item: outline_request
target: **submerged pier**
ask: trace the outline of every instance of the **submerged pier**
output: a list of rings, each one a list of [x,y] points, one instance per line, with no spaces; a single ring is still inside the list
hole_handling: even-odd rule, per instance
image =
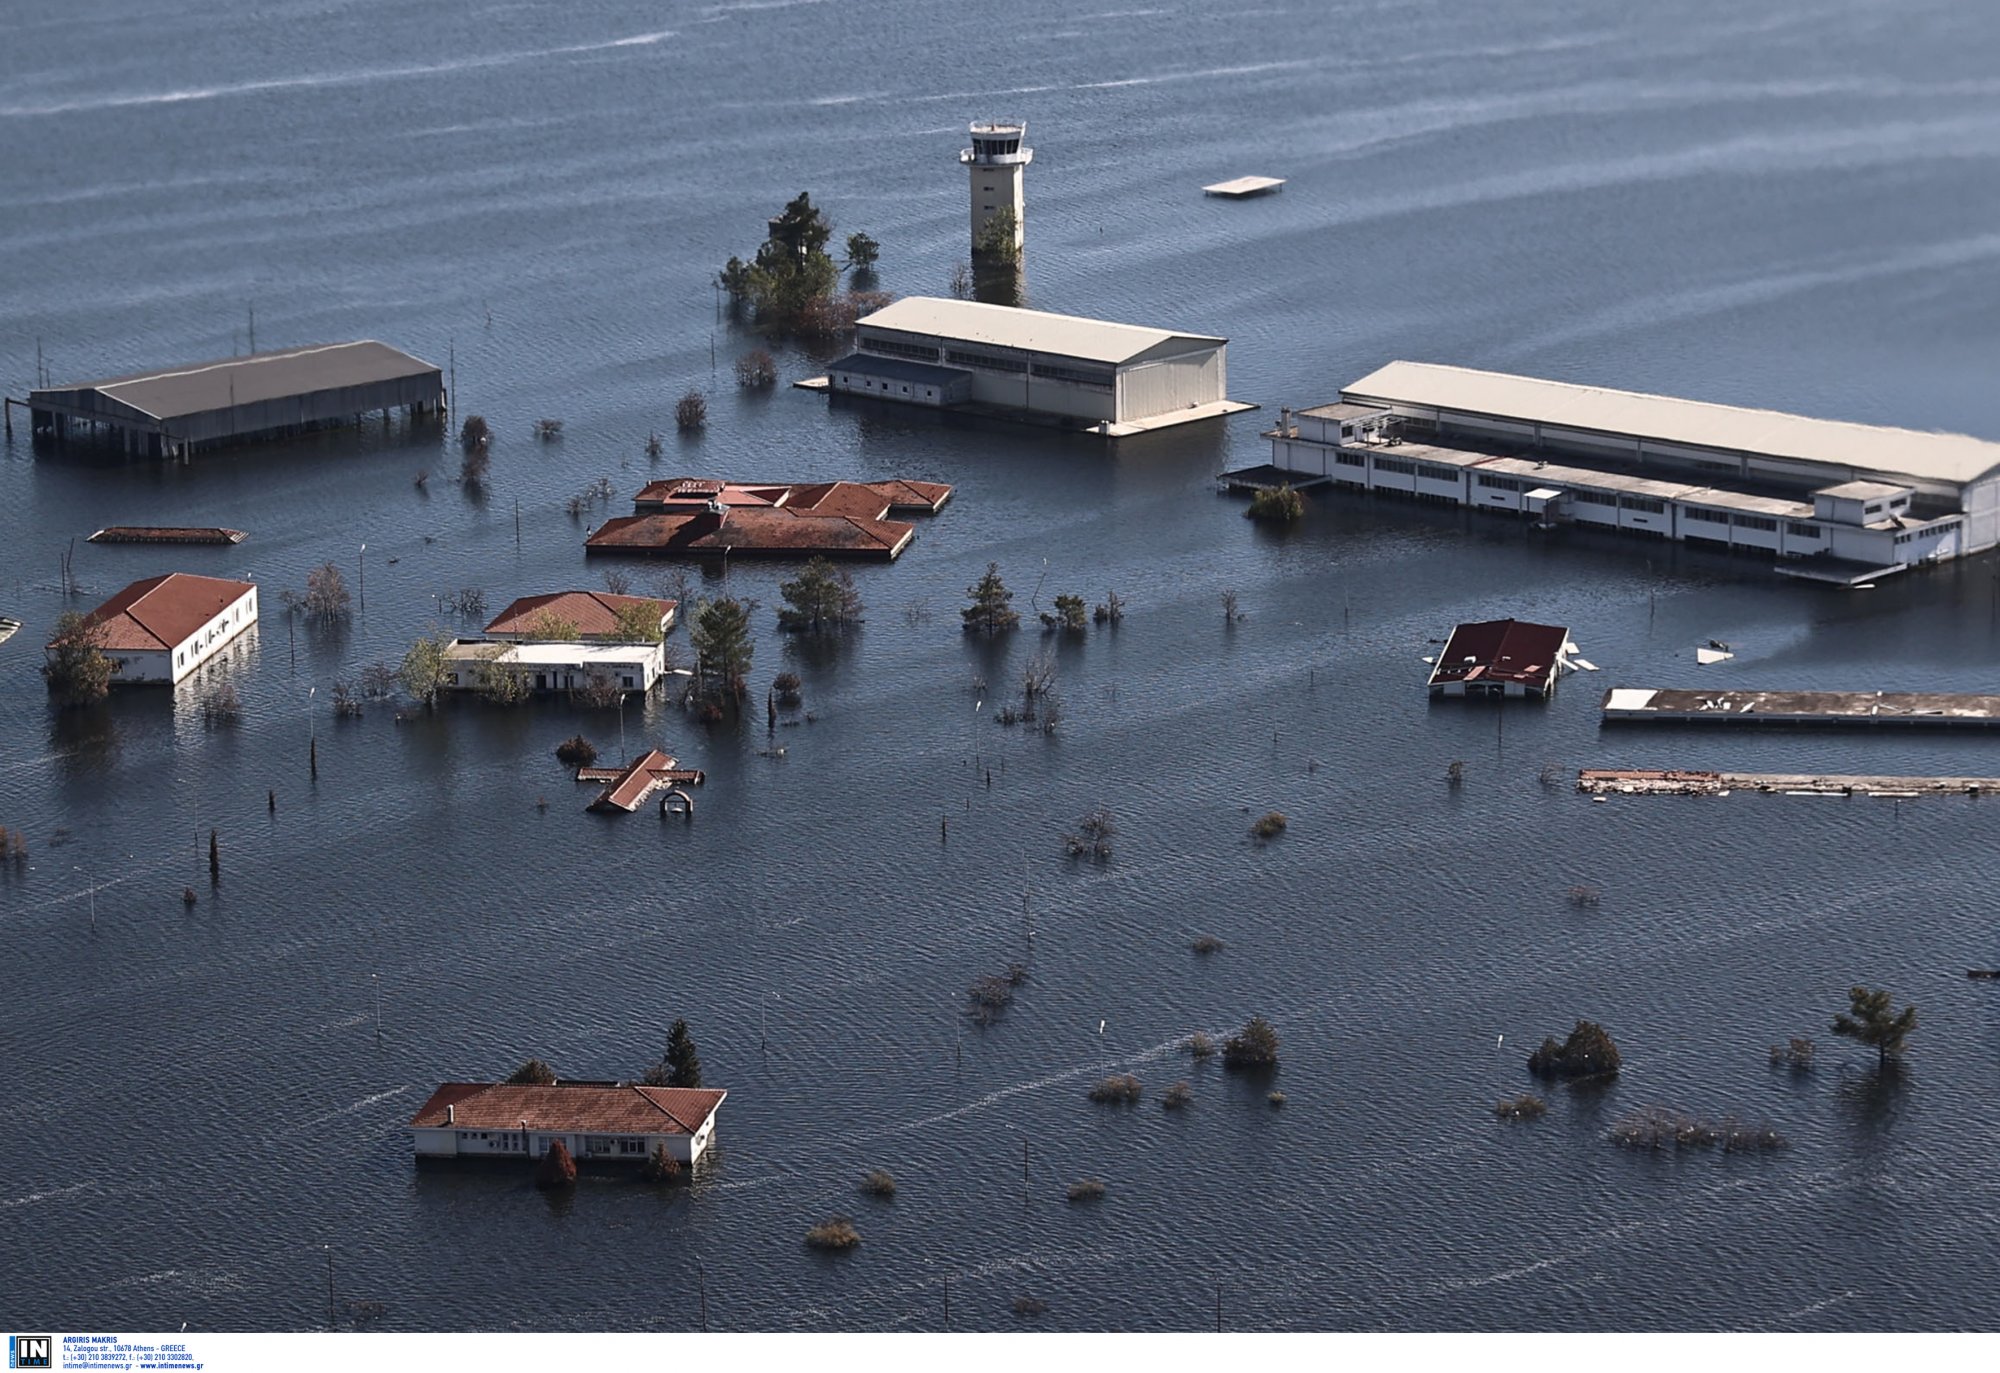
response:
[[[1722,723],[1743,725],[1868,726],[1918,726],[1960,728],[2000,727],[2000,695],[1911,692],[1838,692],[1619,688],[1608,690],[1602,704],[1602,722]]]
[[[1580,769],[1577,790],[1588,795],[1727,795],[1738,790],[1789,795],[1831,795],[1900,798],[1930,795],[1980,795],[2000,792],[2000,777],[1922,777],[1675,770]]]

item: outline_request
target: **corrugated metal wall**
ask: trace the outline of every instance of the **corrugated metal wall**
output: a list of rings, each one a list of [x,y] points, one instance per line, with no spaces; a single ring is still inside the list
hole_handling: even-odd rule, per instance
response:
[[[1219,348],[1119,370],[1117,420],[1131,421],[1225,399],[1224,348]]]

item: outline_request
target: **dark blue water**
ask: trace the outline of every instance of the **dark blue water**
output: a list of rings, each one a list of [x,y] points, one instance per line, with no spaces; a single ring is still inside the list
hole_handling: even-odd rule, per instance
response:
[[[1006,17],[917,3],[434,6],[23,1],[0,51],[0,373],[20,395],[41,349],[59,380],[199,358],[259,347],[373,335],[456,367],[459,403],[498,431],[489,492],[466,494],[437,438],[373,429],[163,468],[51,458],[18,437],[0,462],[0,610],[30,622],[0,653],[0,822],[29,836],[27,870],[0,877],[0,978],[10,1095],[0,1128],[0,1303],[16,1325],[299,1329],[325,1321],[324,1246],[334,1247],[340,1299],[383,1301],[393,1328],[691,1328],[700,1260],[715,1328],[936,1328],[947,1277],[957,1327],[1013,1327],[1016,1295],[1047,1299],[1042,1328],[1207,1328],[1283,1329],[1987,1327],[1994,1326],[2000,1002],[1962,970],[1996,961],[1992,801],[1739,797],[1592,803],[1537,779],[1547,764],[1995,774],[1986,738],[1598,731],[1595,696],[1607,684],[1991,690],[2000,598],[1988,561],[1845,594],[1775,581],[1761,565],[1575,535],[1551,547],[1502,522],[1331,495],[1286,536],[1254,530],[1209,479],[1264,455],[1258,428],[1398,355],[2000,438],[1990,365],[2000,334],[2000,101],[1993,16],[1967,5],[1500,4],[1011,6]],[[693,826],[590,816],[550,749],[579,728],[613,751],[621,720],[559,704],[333,720],[327,691],[441,620],[433,595],[478,585],[490,600],[597,581],[567,497],[682,471],[753,478],[924,477],[959,489],[898,565],[859,571],[869,622],[847,643],[808,652],[770,627],[779,568],[736,567],[727,589],[762,600],[753,687],[798,670],[814,723],[704,730],[663,702],[626,709],[621,729],[708,770]],[[885,288],[940,294],[965,243],[961,135],[982,117],[1027,117],[1030,303],[1230,336],[1233,391],[1265,412],[1116,447],[733,389],[728,364],[750,341],[716,317],[712,271],[799,189],[882,244]],[[352,625],[291,640],[274,612],[228,670],[244,721],[205,730],[190,689],[57,718],[35,673],[67,543],[108,522],[231,524],[252,534],[236,549],[78,548],[79,605],[169,568],[255,577],[267,598],[330,558],[368,586]],[[674,1192],[594,1179],[553,1203],[510,1176],[416,1174],[404,1123],[439,1079],[502,1073],[531,1052],[580,1077],[637,1074],[681,1015],[728,1100],[714,1166]],[[1548,709],[1429,706],[1419,656],[1457,620],[1505,614],[1564,622],[1603,674],[1572,679]],[[955,609],[989,560],[1027,600],[1118,590],[1130,617],[1054,651],[1066,719],[1052,738],[992,721],[1042,637],[966,642]],[[1491,1103],[1526,1089],[1525,1048],[1583,1014],[1611,1028],[1628,1069],[1606,1094],[1555,1093],[1541,1122],[1500,1126]],[[1606,1142],[1612,1120],[1648,1105],[1772,1122],[1783,1153],[1629,1155]],[[1825,1026],[1857,980],[1921,1008],[1908,1072],[1889,1084]],[[1260,1012],[1284,1039],[1276,1083],[1235,1081],[1176,1047]],[[965,1019],[966,986],[1021,959],[1031,978],[995,1025]],[[1060,836],[1100,803],[1119,826],[1109,864],[1071,864]],[[643,456],[690,385],[710,392],[707,434]],[[1291,177],[1283,195],[1242,205],[1203,200],[1201,183],[1249,172]],[[809,1223],[852,1213],[865,1243],[831,1260],[801,1247]],[[1816,1074],[1772,1073],[1765,1046],[1794,1033],[1820,1038]],[[1091,1106],[1089,1083],[1129,1069],[1148,1085],[1136,1110]],[[1276,807],[1291,830],[1259,849],[1247,824]],[[872,1167],[899,1178],[893,1203],[857,1195]],[[1697,670],[1695,644],[1734,642],[1735,662]],[[1066,1184],[1094,1176],[1102,1204],[1068,1206]]]

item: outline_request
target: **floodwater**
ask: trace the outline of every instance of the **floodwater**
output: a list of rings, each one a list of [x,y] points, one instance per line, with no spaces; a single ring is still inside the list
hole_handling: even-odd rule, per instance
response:
[[[29,623],[0,653],[0,822],[27,835],[30,859],[0,882],[9,1102],[0,1131],[0,1301],[16,1326],[286,1329],[324,1324],[329,1245],[339,1302],[382,1302],[384,1328],[692,1329],[733,1329],[939,1328],[983,1327],[1192,1329],[1239,1329],[1994,1327],[2000,1000],[1963,970],[1997,962],[1993,800],[1738,797],[1587,802],[1542,771],[1592,765],[1994,775],[2000,741],[1968,736],[1599,731],[1597,693],[1614,684],[1992,690],[2000,593],[1991,559],[1850,593],[1787,583],[1758,564],[1332,494],[1289,534],[1253,529],[1212,476],[1265,455],[1258,429],[1398,355],[2000,438],[1990,363],[2000,339],[2000,101],[1992,11],[1953,3],[1136,5],[811,3],[402,6],[386,0],[19,0],[0,57],[0,373],[21,395],[41,355],[58,381],[214,356],[258,346],[377,336],[456,369],[458,403],[498,431],[487,492],[466,493],[438,434],[376,427],[169,467],[37,454],[21,430],[0,459],[0,609]],[[784,644],[771,624],[778,566],[693,583],[762,601],[752,689],[795,669],[812,717],[705,730],[667,704],[329,714],[329,690],[449,616],[433,596],[600,585],[579,541],[647,478],[680,472],[765,478],[924,477],[958,489],[897,565],[859,570],[867,625],[835,646]],[[1231,390],[1264,410],[1116,447],[732,387],[743,336],[716,316],[712,273],[798,190],[881,242],[885,289],[941,294],[964,247],[964,124],[1026,117],[1030,304],[1230,336]],[[438,1080],[502,1074],[531,1053],[580,1078],[638,1074],[680,1016],[694,1028],[708,1082],[731,1089],[712,1166],[680,1190],[594,1179],[552,1202],[512,1175],[416,1173],[405,1123]],[[195,687],[58,718],[34,670],[54,616],[171,568],[256,578],[267,618],[224,669],[244,719],[205,729]],[[1510,614],[1566,624],[1601,674],[1570,679],[1547,707],[1430,705],[1419,657],[1458,620]],[[592,816],[550,750],[579,727],[609,753],[656,742],[708,771],[694,823]],[[1541,1121],[1501,1125],[1491,1104],[1528,1088],[1526,1048],[1582,1015],[1611,1029],[1627,1071],[1603,1093],[1554,1091]],[[1027,609],[1067,590],[1130,604],[1116,631],[968,641],[956,609],[991,560]],[[1630,1154],[1607,1142],[1611,1122],[1649,1106],[1771,1123],[1789,1149]],[[1900,1079],[1825,1031],[1851,982],[1889,987],[1922,1016]],[[61,552],[111,522],[225,524],[250,531],[239,548],[76,547],[77,600],[60,595]],[[275,594],[330,559],[361,589],[367,600],[339,630],[288,633]],[[1283,1037],[1276,1081],[1237,1080],[1177,1047],[1258,1013]],[[1054,653],[1064,718],[1052,737],[992,719],[1038,653]],[[995,1024],[966,1018],[966,987],[1018,960],[1030,977]],[[1099,804],[1117,819],[1108,863],[1069,861],[1062,835]],[[1216,203],[1196,188],[1241,173],[1291,178],[1275,198]],[[865,1242],[835,1258],[802,1247],[808,1224],[850,1213]],[[1087,1086],[1114,1070],[1144,1079],[1136,1109],[1092,1106]],[[691,385],[711,393],[707,433],[673,437],[672,402]],[[1769,1043],[1817,1036],[1812,1075],[1772,1071]],[[620,494],[579,522],[564,503],[601,476]],[[1274,808],[1291,828],[1260,848],[1248,823]],[[857,1194],[875,1167],[899,1179],[893,1202]],[[1738,657],[1697,669],[1692,649],[1714,636]]]

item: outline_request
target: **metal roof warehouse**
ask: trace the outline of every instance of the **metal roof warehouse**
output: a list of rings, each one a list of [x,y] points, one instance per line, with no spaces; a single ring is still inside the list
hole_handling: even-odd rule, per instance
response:
[[[855,352],[829,365],[826,387],[834,393],[941,409],[958,408],[1119,437],[1253,408],[1227,399],[1226,338],[955,299],[907,296],[857,321]]]
[[[308,346],[32,390],[27,402],[34,434],[64,441],[79,426],[109,430],[129,453],[186,457],[197,445],[278,436],[357,420],[365,414],[405,409],[413,416],[438,411],[445,397],[441,369],[381,342],[366,340]]]

